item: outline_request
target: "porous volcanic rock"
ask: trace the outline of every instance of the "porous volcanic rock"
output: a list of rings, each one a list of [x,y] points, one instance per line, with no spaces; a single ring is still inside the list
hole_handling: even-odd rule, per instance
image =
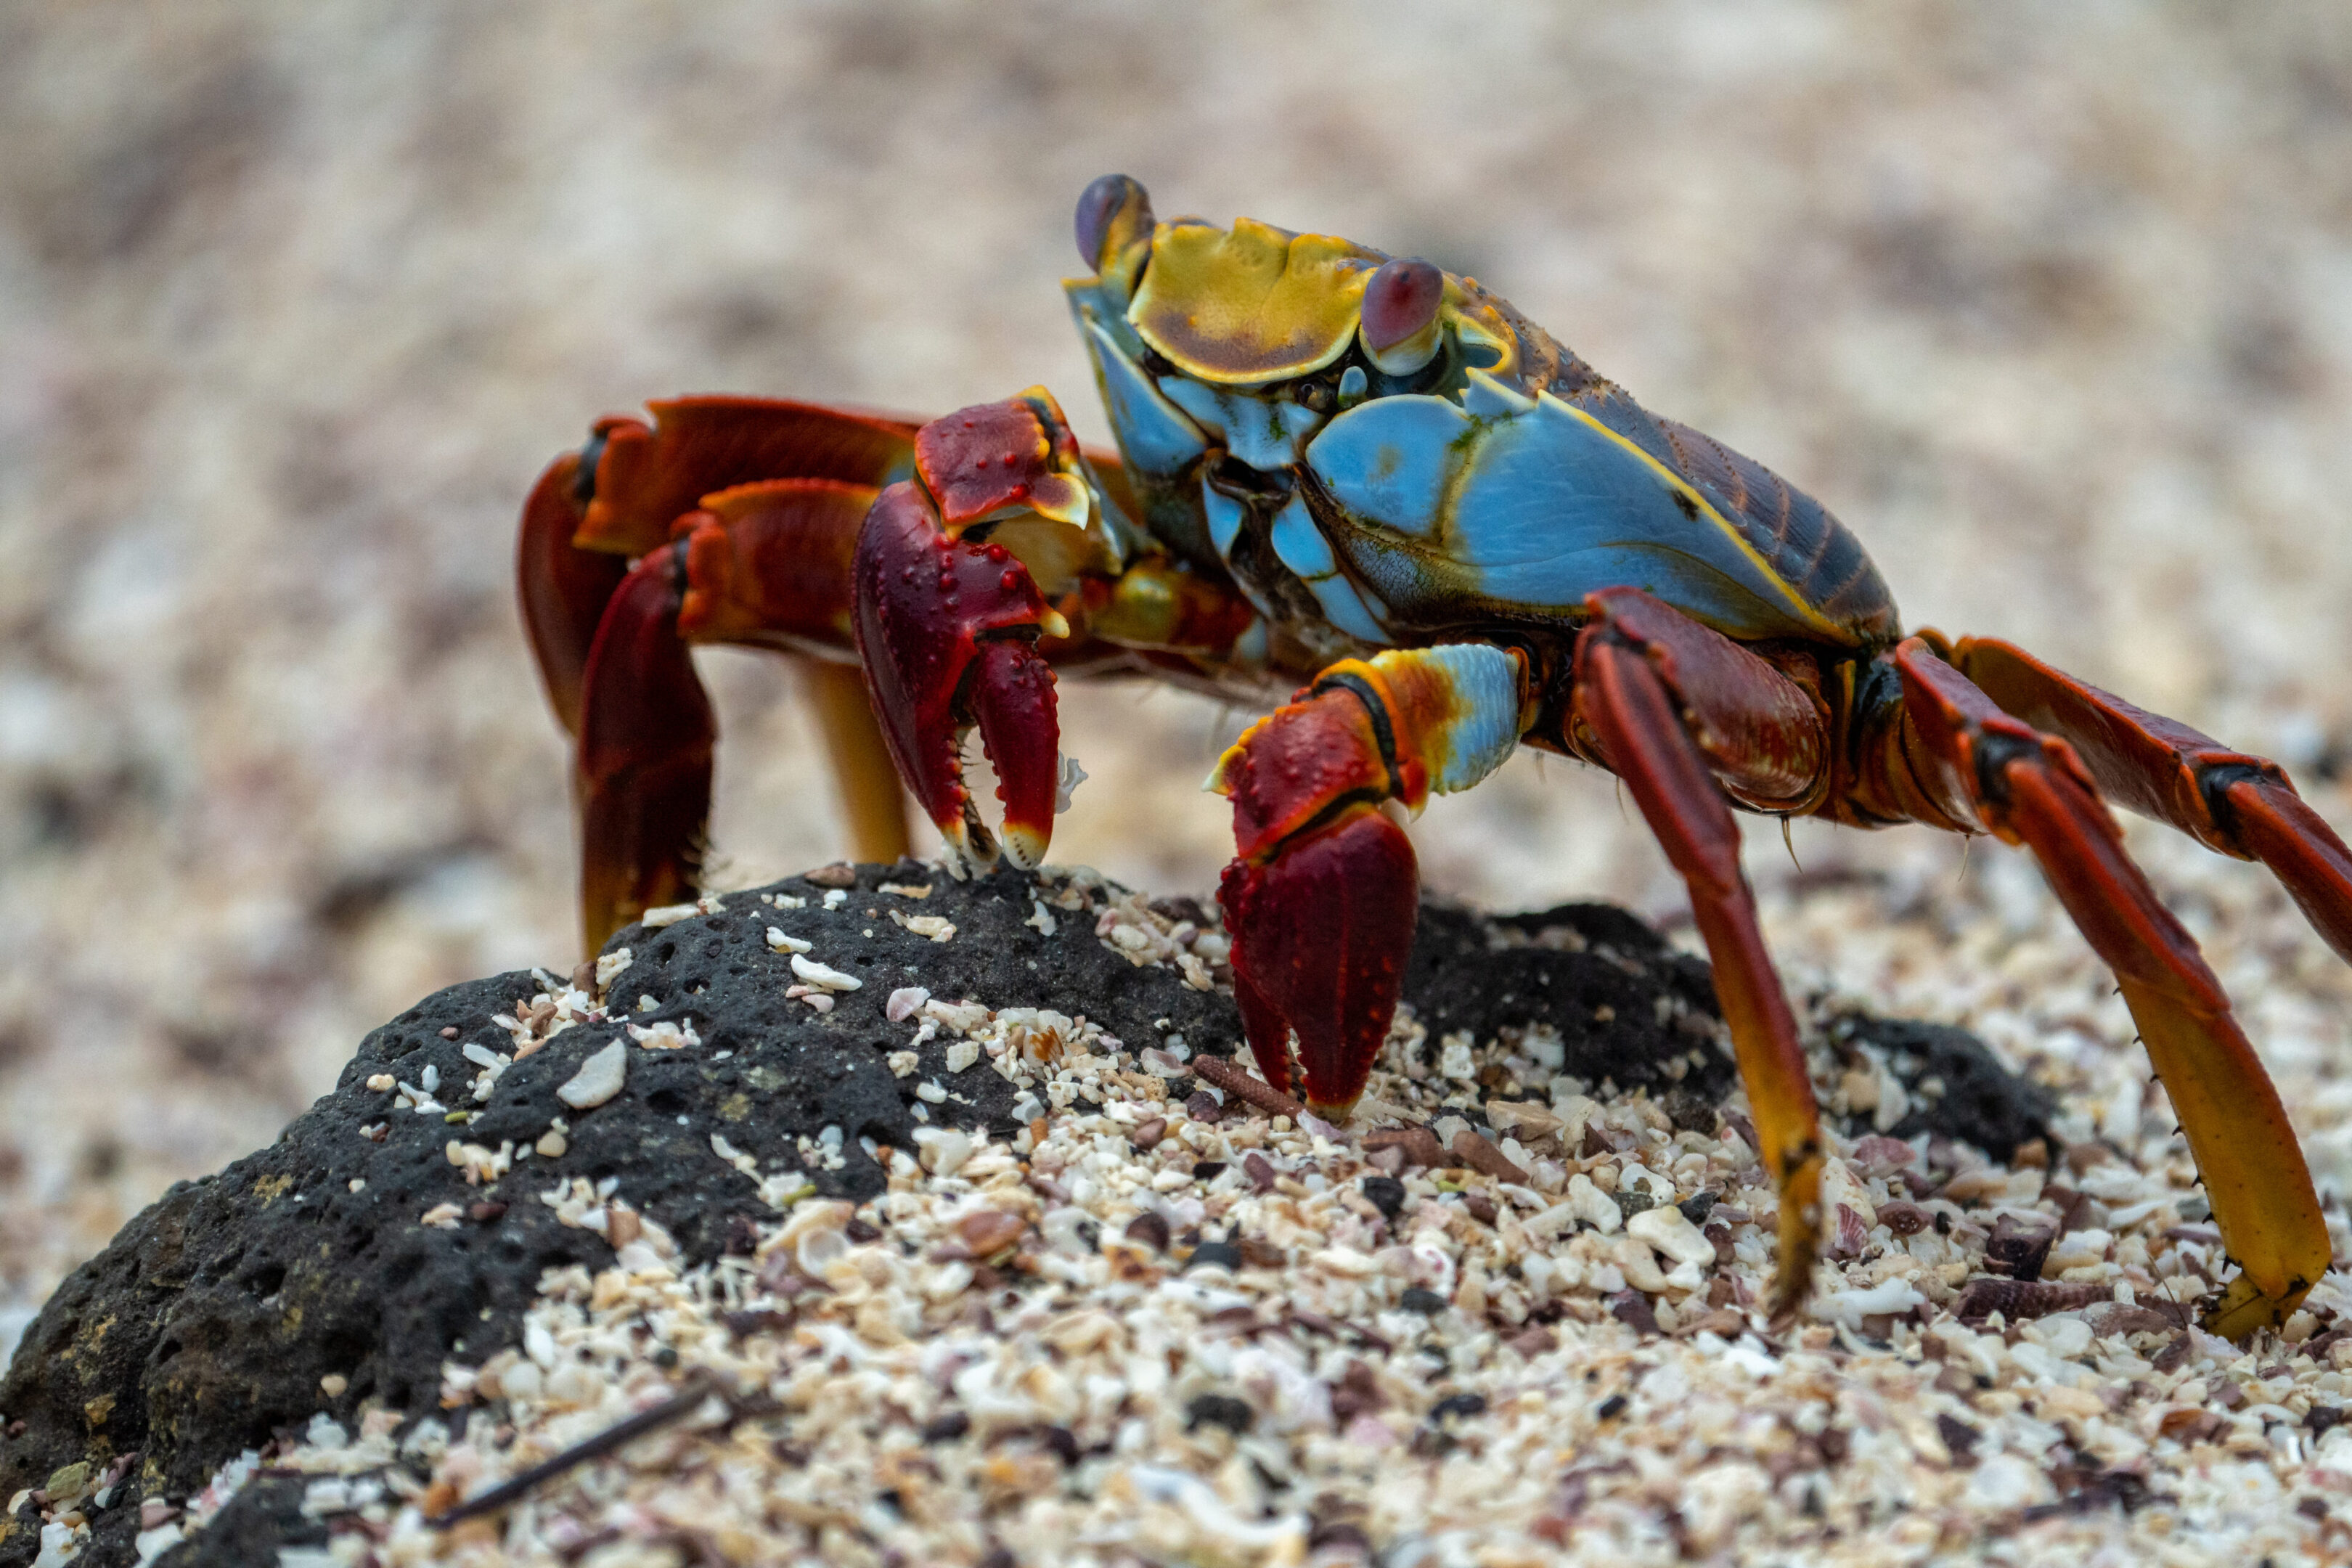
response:
[[[1868,1045],[1882,1052],[1890,1069],[1911,1094],[1910,1107],[1885,1131],[1899,1140],[1929,1131],[1971,1144],[2004,1160],[2028,1141],[2047,1137],[2049,1119],[2056,1113],[2056,1097],[2046,1088],[2010,1073],[1973,1034],[1949,1026],[1856,1014],[1832,1019],[1826,1032],[1837,1046]]]
[[[520,1321],[547,1268],[609,1266],[614,1250],[599,1232],[565,1225],[541,1194],[573,1177],[612,1184],[614,1198],[667,1230],[690,1264],[738,1247],[763,1206],[755,1180],[714,1151],[714,1133],[767,1172],[803,1169],[824,1194],[864,1199],[884,1184],[865,1144],[911,1146],[919,1085],[938,1078],[954,1092],[925,1109],[929,1123],[1014,1134],[1012,1086],[991,1070],[949,1074],[946,1037],[919,1045],[919,1070],[897,1077],[887,1060],[915,1031],[885,1016],[894,989],[919,985],[939,998],[1086,1015],[1134,1049],[1181,1035],[1192,1049],[1229,1054],[1241,1041],[1231,996],[1189,986],[1174,964],[1134,964],[1095,930],[1113,889],[1081,882],[1043,886],[1010,872],[963,883],[911,862],[787,879],[658,930],[629,927],[606,950],[631,955],[604,990],[604,1016],[563,1030],[504,1070],[478,1102],[468,1044],[506,1052],[514,1039],[503,1025],[548,984],[530,971],[443,990],[366,1037],[336,1086],[271,1144],[207,1179],[176,1185],[66,1281],[26,1333],[0,1391],[0,1498],[44,1487],[65,1467],[136,1460],[94,1521],[85,1563],[130,1563],[141,1498],[188,1499],[226,1460],[327,1413],[349,1425],[364,1403],[418,1415],[436,1408],[445,1360],[477,1363],[520,1339]],[[1549,1025],[1563,1039],[1569,1072],[1712,1107],[1736,1080],[1706,1023],[1716,1008],[1706,969],[1621,910],[1585,905],[1498,920],[1427,904],[1405,989],[1435,1051],[1445,1034]],[[166,1561],[227,1561],[224,1525],[259,1550],[304,1522],[283,1482],[253,1491]],[[666,1023],[692,1027],[700,1044],[674,1050],[628,1044],[625,1084],[604,1104],[570,1110],[556,1093],[596,1051]],[[824,1013],[785,994],[799,979],[769,928],[812,944],[810,956],[862,981]],[[562,1153],[530,1155],[496,1182],[469,1186],[452,1144],[530,1148],[561,1115],[570,1129]],[[2038,1128],[2042,1107],[1996,1067],[1954,1102]],[[38,1507],[30,1501],[0,1525],[0,1568],[29,1563],[39,1543]],[[399,1109],[371,1077],[421,1085],[431,1068],[448,1113]],[[829,1126],[844,1134],[838,1169],[803,1148]],[[891,915],[951,921],[953,939],[938,942]],[[1207,911],[1178,900],[1159,913],[1207,924]],[[1088,891],[1084,909],[1051,907],[1073,885]],[[931,886],[921,901],[881,890],[883,884]]]

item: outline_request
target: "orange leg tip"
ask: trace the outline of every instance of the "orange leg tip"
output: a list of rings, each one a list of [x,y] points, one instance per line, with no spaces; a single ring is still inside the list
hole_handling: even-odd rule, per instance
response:
[[[2242,1270],[2202,1319],[2202,1326],[2210,1332],[2236,1342],[2261,1329],[2277,1329],[2300,1304],[2311,1288],[2313,1282],[2297,1279],[2278,1295],[2266,1292],[2249,1272]]]
[[[1792,1321],[1810,1293],[1812,1269],[1819,1254],[1821,1155],[1809,1155],[1780,1183],[1780,1214],[1778,1232],[1780,1247],[1771,1294],[1770,1321],[1777,1325]]]
[[[1239,859],[1227,868],[1218,895],[1234,939],[1232,957],[1247,1037],[1270,1083],[1288,1081],[1287,1037],[1295,1032],[1307,1100],[1318,1114],[1342,1119],[1360,1097],[1396,1008],[1417,916],[1417,868],[1409,840],[1398,826],[1370,804],[1345,808],[1335,822],[1281,846],[1265,865]]]

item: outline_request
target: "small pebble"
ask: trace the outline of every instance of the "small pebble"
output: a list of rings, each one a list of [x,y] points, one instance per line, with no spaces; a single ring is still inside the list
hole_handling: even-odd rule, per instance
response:
[[[627,1063],[627,1048],[624,1042],[616,1039],[584,1060],[573,1077],[557,1090],[557,1097],[567,1105],[578,1110],[593,1109],[614,1099],[625,1085]]]
[[[1255,1424],[1255,1413],[1246,1401],[1227,1395],[1203,1394],[1193,1396],[1186,1405],[1187,1430],[1194,1430],[1204,1425],[1221,1426],[1237,1436],[1248,1432]]]
[[[956,1226],[958,1237],[976,1258],[989,1258],[1017,1242],[1026,1230],[1026,1224],[1019,1215],[988,1207],[964,1216]]]
[[[1184,1265],[1186,1268],[1200,1267],[1216,1267],[1237,1271],[1243,1265],[1243,1256],[1238,1246],[1223,1241],[1204,1241],[1195,1247]]]

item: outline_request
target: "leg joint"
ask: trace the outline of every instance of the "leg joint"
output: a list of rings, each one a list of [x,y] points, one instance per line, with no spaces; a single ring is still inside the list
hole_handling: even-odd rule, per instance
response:
[[[600,428],[593,433],[580,450],[573,477],[572,494],[575,502],[583,512],[595,498],[598,470],[609,437],[609,431]]]
[[[2216,827],[2234,842],[2239,837],[2238,813],[2229,798],[2230,792],[2237,784],[2252,781],[2287,786],[2284,772],[2273,763],[2233,760],[2195,767],[2194,777],[2207,811]]]
[[[1324,673],[1313,683],[1311,690],[1317,694],[1342,689],[1357,699],[1365,710],[1376,741],[1381,763],[1387,774],[1390,795],[1403,800],[1407,792],[1400,769],[1394,725],[1386,701],[1367,678],[1344,668],[1334,668]]]
[[[2011,798],[2007,770],[2014,762],[2042,762],[2044,753],[2038,739],[2000,730],[1979,729],[1969,741],[1979,800],[1997,808],[2006,808]]]

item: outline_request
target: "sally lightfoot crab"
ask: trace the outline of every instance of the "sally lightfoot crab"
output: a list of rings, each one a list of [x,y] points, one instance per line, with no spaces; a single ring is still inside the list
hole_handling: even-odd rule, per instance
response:
[[[1525,743],[1617,773],[1687,884],[1780,1204],[1780,1307],[1801,1299],[1814,1252],[1822,1150],[1797,1026],[1761,939],[1732,809],[1875,826],[1908,822],[2024,845],[2118,983],[2181,1121],[2237,1275],[2207,1318],[2230,1335],[2282,1321],[2330,1264],[2330,1240],[2290,1122],[2210,967],[2125,853],[2109,799],[2273,869],[2335,950],[2352,958],[2352,855],[2276,767],[2067,676],[2007,642],[1903,632],[1891,595],[1855,538],[1821,505],[1755,462],[1645,409],[1473,279],[1329,237],[1185,218],[1159,223],[1135,181],[1108,175],[1085,192],[1076,224],[1087,275],[1065,285],[1116,433],[1117,452],[1085,452],[1043,388],[928,422],[748,396],[658,402],[650,421],[609,417],[540,479],[521,522],[522,605],[554,708],[576,741],[584,933],[592,949],[644,907],[690,894],[709,804],[714,724],[688,648],[723,641],[803,655],[862,858],[893,859],[907,848],[900,780],[964,866],[1038,863],[1064,782],[1054,701],[1056,672],[1150,674],[1273,709],[1222,757],[1209,785],[1232,799],[1238,851],[1220,887],[1246,1037],[1266,1078],[1338,1120],[1357,1101],[1394,1009],[1416,911],[1416,860],[1396,817],[1478,782]],[[992,834],[963,784],[961,743],[976,727],[998,773],[1003,826]]]

